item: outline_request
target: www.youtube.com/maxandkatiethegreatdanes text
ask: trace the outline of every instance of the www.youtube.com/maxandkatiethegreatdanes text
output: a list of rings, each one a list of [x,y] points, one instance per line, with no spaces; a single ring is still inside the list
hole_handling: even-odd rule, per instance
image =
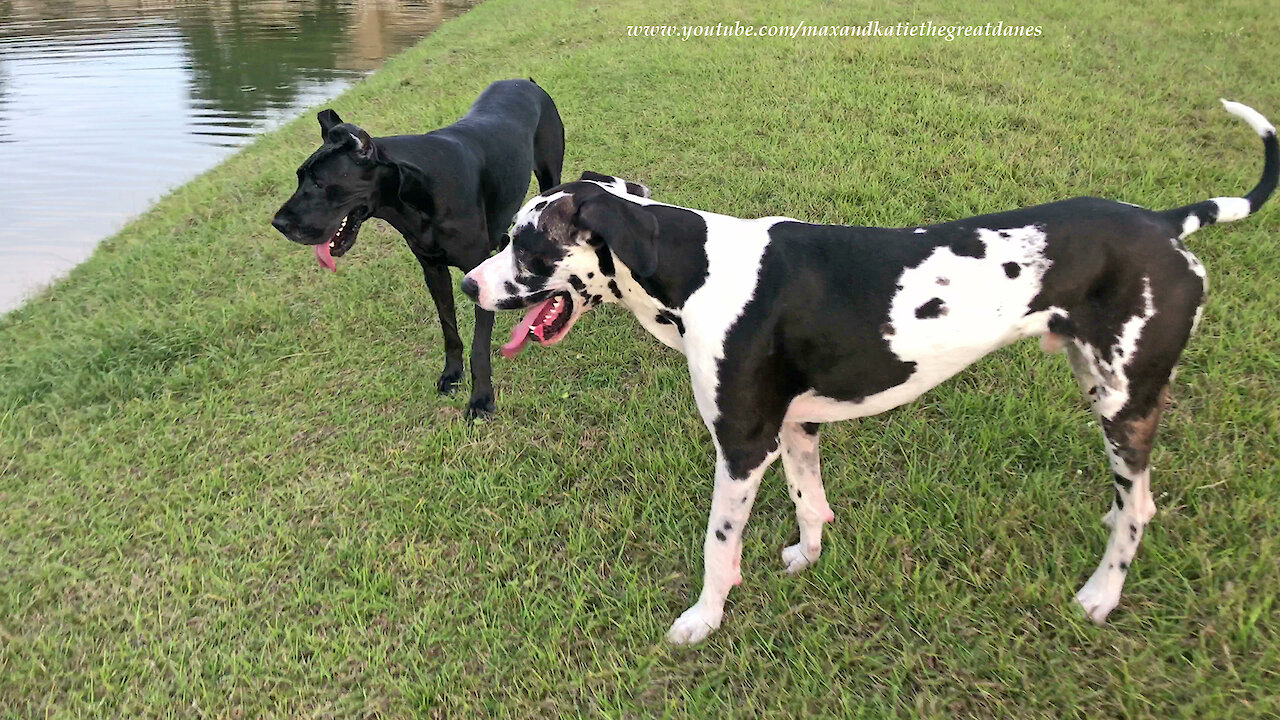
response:
[[[627,37],[660,38],[674,38],[685,41],[695,38],[724,38],[743,37],[795,39],[837,37],[913,37],[936,38],[949,42],[962,37],[1012,37],[1037,38],[1043,35],[1043,26],[1006,24],[1002,21],[977,25],[957,25],[937,24],[932,21],[885,23],[870,21],[862,25],[811,25],[805,21],[788,25],[750,25],[736,21],[731,25],[720,23],[713,25],[630,25],[626,27]]]

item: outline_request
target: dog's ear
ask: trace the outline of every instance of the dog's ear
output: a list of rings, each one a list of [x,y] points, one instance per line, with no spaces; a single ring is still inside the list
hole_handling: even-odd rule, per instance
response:
[[[624,181],[628,192],[630,194],[636,195],[647,199],[651,197],[651,189],[647,186],[643,184],[630,181]]]
[[[645,198],[651,198],[651,190],[645,185],[614,176],[606,175],[590,171],[584,171],[579,180],[597,182],[620,189],[629,194]]]
[[[433,193],[429,177],[421,169],[410,163],[401,162],[395,165],[399,174],[399,180],[398,197],[402,203],[432,217],[435,213]]]
[[[325,141],[338,146],[349,147],[353,158],[359,162],[371,162],[377,159],[377,150],[369,134],[361,128],[353,124],[347,123],[342,123],[330,128],[325,135]]]
[[[329,132],[332,128],[343,122],[336,112],[331,109],[324,109],[316,115],[322,131],[322,142],[327,140]]]
[[[575,218],[575,226],[589,231],[603,242],[636,275],[642,277],[650,276],[656,271],[658,262],[657,238],[658,228],[656,220],[642,206],[627,201],[607,192],[601,192],[584,199],[578,206]]]
[[[354,152],[356,159],[360,161],[369,162],[376,160],[376,148],[373,143],[370,135],[363,129],[353,125],[349,125],[352,137],[355,139],[356,145]]]

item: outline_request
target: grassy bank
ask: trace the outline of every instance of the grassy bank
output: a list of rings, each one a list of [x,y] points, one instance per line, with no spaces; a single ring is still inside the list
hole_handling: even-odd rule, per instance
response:
[[[745,583],[731,598],[724,628],[696,649],[670,649],[660,637],[696,594],[712,457],[682,362],[613,307],[593,312],[561,347],[494,362],[499,415],[473,427],[460,419],[466,395],[438,399],[433,386],[442,363],[438,326],[414,260],[386,225],[371,224],[333,276],[267,225],[319,131],[309,116],[269,136],[163,200],[44,296],[0,320],[0,713],[16,717],[194,716],[559,715],[566,713],[780,716],[804,711],[880,715],[1263,716],[1280,710],[1280,484],[1277,477],[1280,376],[1275,308],[1280,307],[1280,206],[1191,238],[1214,283],[1206,317],[1184,360],[1154,462],[1158,513],[1109,627],[1090,626],[1070,600],[1103,551],[1110,486],[1100,438],[1062,358],[1019,345],[981,363],[919,402],[885,416],[828,427],[823,444],[827,491],[837,515],[822,561],[799,579],[782,575],[777,552],[795,539],[791,505],[776,474],[763,487],[744,552]],[[1280,119],[1274,69],[1280,65],[1280,17],[1262,0],[1185,9],[1058,1],[1019,16],[962,2],[904,4],[894,15],[872,3],[744,3],[731,13],[704,3],[491,1],[446,26],[332,104],[376,135],[432,128],[456,119],[489,80],[532,75],[556,98],[568,130],[567,176],[591,169],[644,180],[662,200],[748,216],[780,213],[820,221],[904,226],[1090,193],[1162,208],[1249,189],[1261,168],[1258,138],[1216,104],[1225,95]],[[624,37],[630,23],[860,23],[868,20],[1043,24],[1041,39],[658,40]]]

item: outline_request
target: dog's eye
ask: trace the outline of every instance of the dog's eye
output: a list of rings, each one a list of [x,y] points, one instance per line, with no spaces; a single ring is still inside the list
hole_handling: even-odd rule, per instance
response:
[[[551,264],[544,258],[534,254],[527,254],[519,263],[528,273],[540,277],[549,277],[554,273],[554,269]]]

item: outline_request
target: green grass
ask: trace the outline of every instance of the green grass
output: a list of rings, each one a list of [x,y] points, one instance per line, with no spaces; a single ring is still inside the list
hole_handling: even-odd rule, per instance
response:
[[[659,346],[617,307],[594,311],[560,347],[494,362],[500,414],[476,426],[460,419],[466,393],[438,399],[433,385],[443,363],[438,326],[413,258],[385,225],[370,224],[335,276],[267,225],[319,131],[308,115],[162,200],[56,287],[0,321],[0,715],[15,717],[644,716],[913,716],[1264,717],[1280,711],[1280,484],[1277,471],[1280,209],[1193,236],[1213,284],[1205,321],[1185,356],[1154,460],[1158,513],[1108,627],[1090,626],[1070,600],[1102,553],[1110,485],[1100,438],[1062,359],[1023,344],[985,360],[920,401],[884,416],[829,426],[823,441],[826,487],[837,515],[821,562],[798,579],[782,575],[777,552],[796,537],[792,509],[776,469],[766,478],[744,550],[745,584],[733,592],[723,628],[696,649],[667,647],[662,633],[696,595],[713,457],[680,356]],[[556,98],[568,129],[567,176],[591,169],[646,181],[661,200],[746,216],[782,213],[817,221],[906,226],[1090,193],[1163,208],[1251,188],[1261,164],[1257,137],[1216,104],[1225,95],[1279,118],[1280,15],[1264,0],[1178,6],[1055,0],[1016,16],[991,3],[745,2],[740,5],[490,1],[445,27],[332,104],[376,135],[432,128],[454,120],[489,80],[532,75]],[[870,20],[1043,24],[1042,39],[628,40],[628,23],[863,23]]]

